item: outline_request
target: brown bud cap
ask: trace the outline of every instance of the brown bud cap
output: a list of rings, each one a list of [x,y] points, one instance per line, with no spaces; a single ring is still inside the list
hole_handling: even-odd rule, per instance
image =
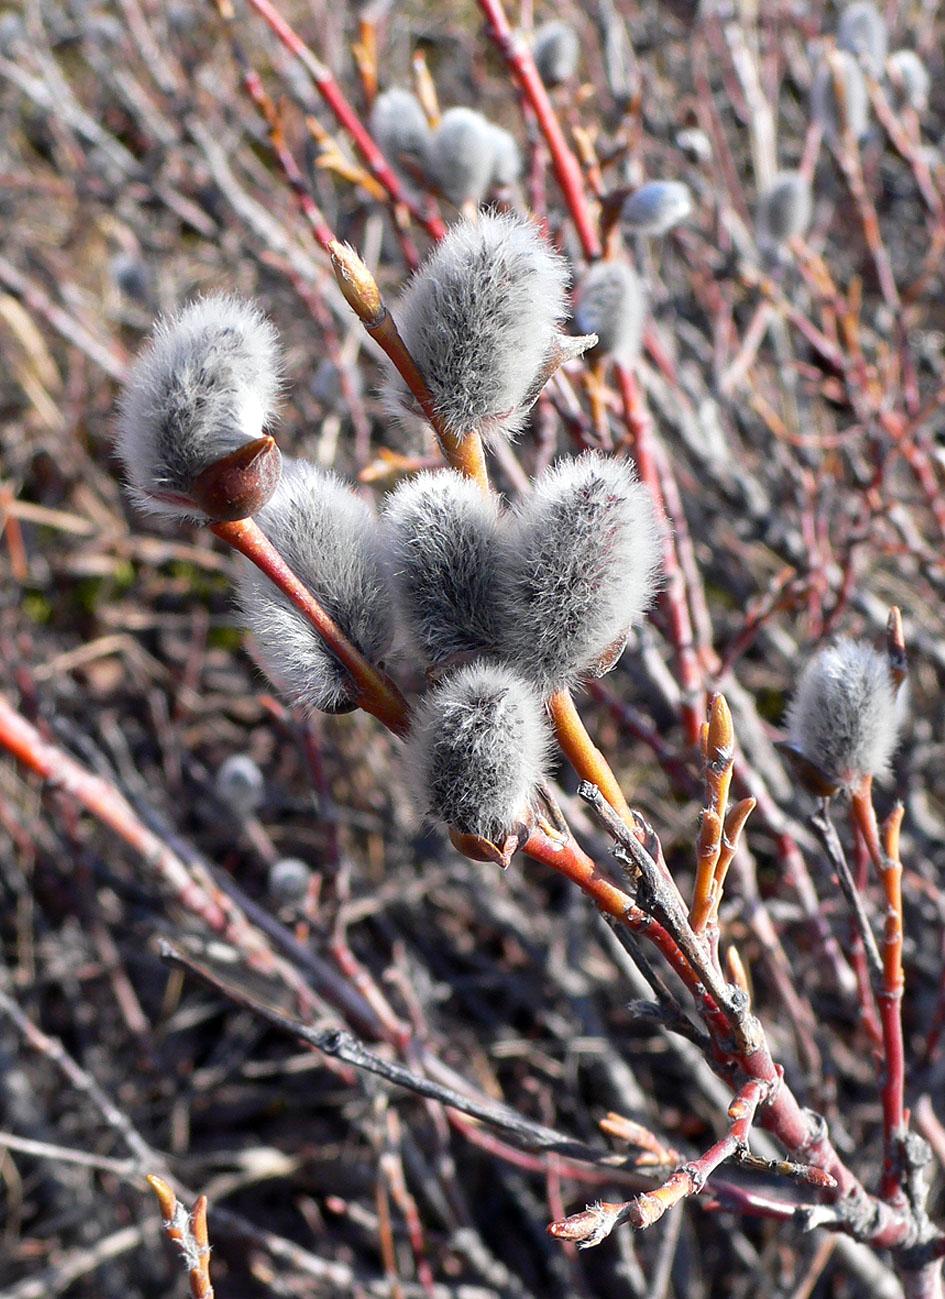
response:
[[[613,641],[590,667],[589,674],[594,677],[599,678],[608,674],[616,665],[625,650],[629,635],[629,630],[617,636]]]
[[[253,516],[267,504],[277,487],[281,473],[281,456],[273,437],[266,435],[246,444],[207,467],[195,479],[191,489],[192,500],[214,523],[232,522]]]
[[[477,835],[463,833],[451,828],[448,832],[451,841],[458,851],[471,860],[492,862],[500,866],[503,870],[508,869],[514,854],[529,838],[529,830],[524,824],[520,824],[501,846]]]
[[[831,777],[809,759],[793,744],[788,741],[776,741],[775,746],[787,759],[792,771],[802,788],[816,797],[825,798],[832,797],[838,793],[842,784]]]
[[[894,606],[890,611],[887,622],[886,633],[886,648],[890,666],[890,672],[897,690],[901,687],[906,678],[908,670],[908,665],[901,614],[899,608]]]
[[[376,328],[381,324],[387,313],[377,284],[370,270],[354,249],[333,239],[329,246],[333,272],[339,287],[345,299],[367,328]]]

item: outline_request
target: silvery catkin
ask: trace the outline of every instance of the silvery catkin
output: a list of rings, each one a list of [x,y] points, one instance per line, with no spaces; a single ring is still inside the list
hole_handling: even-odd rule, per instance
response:
[[[462,221],[453,227],[415,274],[393,312],[398,328],[430,391],[438,417],[452,436],[509,434],[520,429],[561,349],[576,355],[593,340],[563,339],[558,329],[566,313],[565,295],[568,273],[564,260],[550,247],[534,225],[520,216],[482,214],[477,225]],[[415,410],[413,399],[399,374],[390,366],[385,395],[389,408]]]
[[[175,315],[158,321],[151,339],[134,362],[121,397],[117,433],[117,452],[123,460],[136,501],[147,511],[206,521],[206,513],[192,498],[193,485],[206,468],[261,436],[274,413],[280,386],[280,364],[277,332],[254,305],[227,294],[199,298]]]
[[[842,638],[816,655],[803,670],[787,714],[788,744],[833,785],[853,791],[865,777],[885,775],[897,744],[902,711],[887,656],[873,648],[868,642]]]
[[[634,361],[640,352],[647,309],[646,291],[643,282],[630,264],[622,261],[599,261],[591,266],[581,278],[575,295],[574,322],[581,334],[597,334],[598,341],[595,351],[600,354],[611,355],[625,365]]]
[[[502,554],[498,599],[502,657],[545,695],[612,667],[630,628],[650,603],[658,585],[661,551],[657,526],[649,496],[628,462],[592,453],[562,461],[536,481],[533,493],[520,501],[500,532]]]
[[[775,249],[792,237],[805,235],[809,226],[813,209],[813,202],[810,184],[797,170],[779,172],[759,200],[756,221],[756,227],[759,246],[766,249]]]
[[[548,746],[548,730],[541,701],[529,685],[505,667],[484,661],[458,670],[427,694],[416,712],[405,750],[408,777],[418,809],[463,834],[475,835],[501,845],[520,822],[527,821],[543,778]]]
[[[498,509],[496,497],[485,497],[476,484],[451,469],[435,473],[423,473],[402,484],[387,500],[381,520],[381,534],[401,614],[410,635],[430,663],[438,664],[458,653],[481,652],[494,646],[496,638],[494,596],[497,578],[496,532]]]
[[[817,68],[811,88],[811,116],[821,127],[827,140],[835,143],[841,138],[843,123],[847,125],[854,138],[858,140],[866,134],[869,118],[869,102],[867,88],[859,63],[849,51],[839,49],[829,58],[823,59]],[[838,81],[843,91],[843,112],[838,102],[837,88]]]
[[[422,106],[415,95],[405,89],[394,87],[378,95],[371,112],[370,121],[371,133],[386,156],[399,171],[404,171],[404,161],[412,162],[422,171],[426,172],[432,132]]]
[[[394,637],[392,597],[380,555],[376,520],[367,505],[336,477],[304,461],[285,460],[282,479],[272,501],[256,516],[259,527],[348,639],[376,666],[386,656]],[[354,705],[357,690],[347,672],[295,606],[254,566],[245,560],[237,584],[237,598],[257,646],[262,667],[301,706],[334,712]]]
[[[458,208],[469,202],[477,207],[484,199],[491,185],[494,171],[496,142],[493,124],[475,110],[459,106],[446,110],[431,137],[428,152],[428,168],[431,178],[444,196]]]

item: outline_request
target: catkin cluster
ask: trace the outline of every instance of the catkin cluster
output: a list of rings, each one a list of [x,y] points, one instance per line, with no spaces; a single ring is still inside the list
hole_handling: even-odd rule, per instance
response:
[[[429,686],[415,711],[406,746],[405,767],[417,804],[457,833],[502,845],[533,817],[544,776],[549,736],[544,706],[553,694],[611,668],[654,593],[661,549],[649,497],[628,462],[590,452],[545,471],[528,495],[509,508],[452,469],[417,475],[390,494],[379,517],[348,485],[309,463],[285,458],[280,479],[253,507],[256,524],[348,643],[380,671],[399,642],[428,670]],[[395,311],[400,330],[431,394],[438,422],[456,435],[509,433],[520,426],[547,377],[567,357],[597,341],[563,334],[568,267],[528,221],[493,215],[455,226],[415,277]],[[197,479],[258,432],[269,415],[278,380],[275,332],[256,310],[230,298],[200,302],[163,325],[132,371],[122,408],[119,444],[137,494],[161,500],[172,489],[187,506]],[[238,602],[260,666],[300,707],[333,712],[354,708],[361,697],[347,669],[292,601],[258,568],[244,559],[237,582]],[[610,263],[587,271],[578,298],[577,316],[601,329],[601,349],[629,360],[638,346],[644,294],[629,265]],[[390,404],[408,403],[398,374],[387,384]]]
[[[370,121],[371,130],[381,149],[406,181],[431,185],[456,208],[477,207],[493,192],[506,190],[516,184],[521,176],[522,164],[518,144],[510,132],[490,121],[482,113],[468,107],[456,106],[447,109],[435,126],[431,126],[419,99],[409,91],[395,87],[379,95],[373,108]]]

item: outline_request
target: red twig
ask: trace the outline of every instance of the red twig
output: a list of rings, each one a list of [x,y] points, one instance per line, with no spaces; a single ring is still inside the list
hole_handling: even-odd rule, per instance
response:
[[[300,60],[310,75],[319,93],[331,109],[340,125],[349,133],[371,172],[397,203],[403,204],[434,240],[440,240],[447,230],[441,219],[428,213],[408,194],[376,144],[355,110],[346,98],[331,72],[314,54],[269,0],[248,0],[293,55]]]
[[[251,560],[295,605],[348,671],[358,688],[357,704],[374,715],[395,734],[405,735],[409,729],[409,709],[406,701],[391,678],[371,664],[346,636],[290,568],[252,518],[212,525],[211,530]]]
[[[600,257],[602,251],[599,236],[590,215],[581,169],[576,157],[568,145],[530,51],[523,38],[513,32],[500,0],[479,0],[480,7],[488,23],[490,35],[504,57],[536,119],[549,148],[552,166],[573,221],[586,259],[593,260]]]

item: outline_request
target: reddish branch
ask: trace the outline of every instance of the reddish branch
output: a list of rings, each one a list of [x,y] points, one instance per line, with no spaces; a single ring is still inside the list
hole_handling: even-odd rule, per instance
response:
[[[234,522],[211,525],[211,530],[251,560],[295,605],[347,670],[358,688],[357,704],[375,716],[395,734],[406,735],[410,724],[408,705],[393,680],[370,663],[347,637],[290,568],[253,519],[245,519]]]
[[[590,261],[599,258],[602,251],[599,237],[590,213],[579,161],[568,145],[530,51],[522,36],[513,32],[500,0],[479,0],[480,7],[487,21],[490,34],[507,63],[535,117],[548,146],[554,171],[577,232],[585,258]]]
[[[438,217],[428,214],[408,194],[376,144],[355,110],[347,100],[329,69],[318,59],[291,26],[268,0],[248,0],[293,55],[298,58],[310,75],[319,93],[331,109],[338,122],[349,134],[371,172],[397,203],[403,204],[434,240],[441,240],[447,229]]]

